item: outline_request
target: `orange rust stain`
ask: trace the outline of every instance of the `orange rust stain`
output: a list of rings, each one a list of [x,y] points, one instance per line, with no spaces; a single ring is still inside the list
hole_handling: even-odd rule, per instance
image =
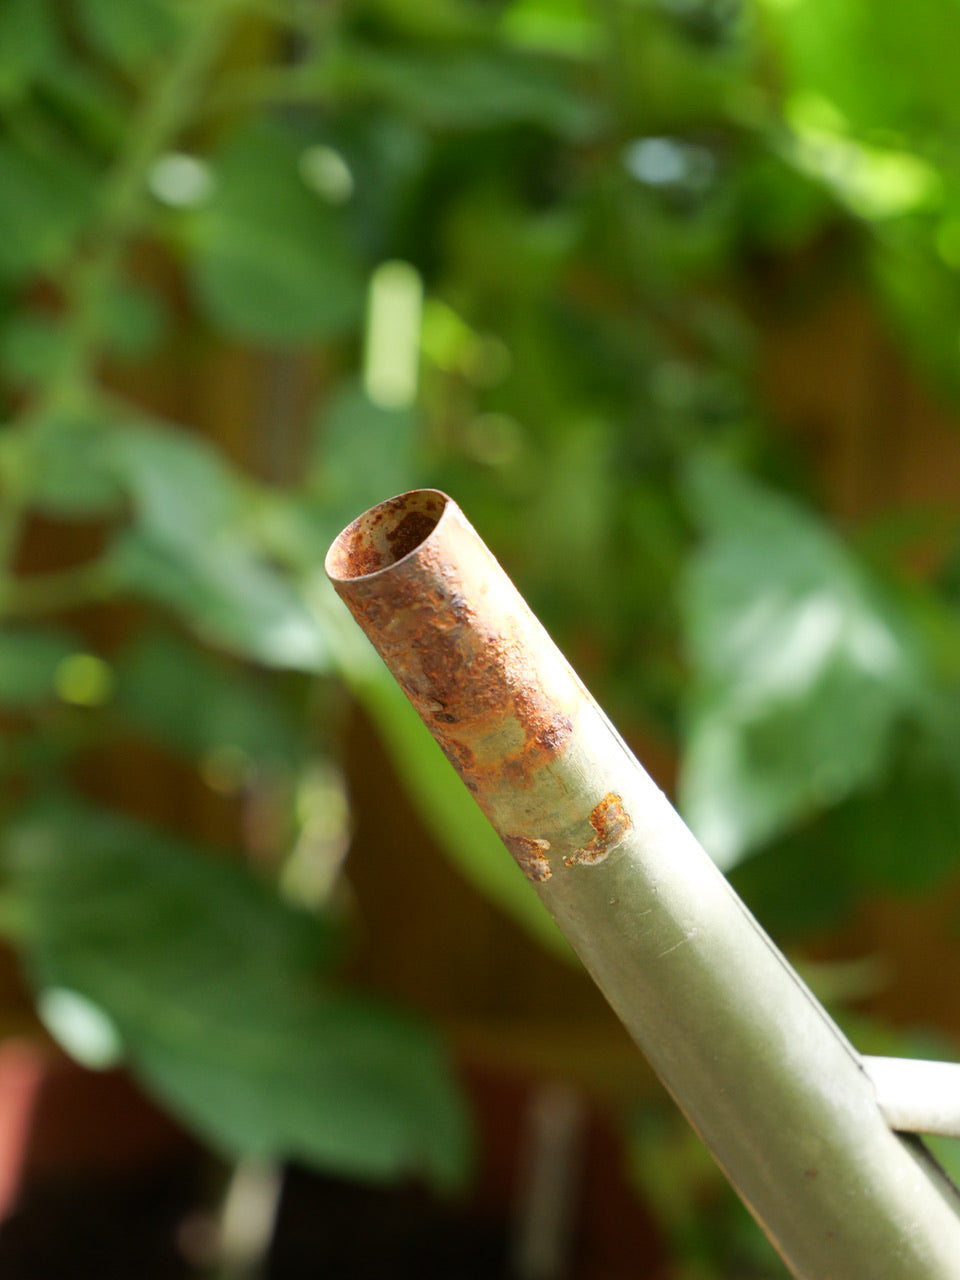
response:
[[[457,564],[444,555],[442,546],[414,540],[423,533],[416,520],[430,519],[410,512],[407,532],[416,553],[396,576],[382,579],[372,596],[358,598],[352,607],[356,616],[470,790],[478,795],[501,779],[518,786],[528,785],[534,773],[562,750],[574,731],[571,718],[543,693],[535,660],[525,653],[519,624],[509,614],[496,629],[483,614],[484,600],[467,600]],[[511,721],[519,727],[520,739],[508,753],[491,758],[483,744]],[[407,543],[398,537],[397,550]]]
[[[515,717],[524,734],[522,747],[507,760],[498,762],[513,775],[521,776],[561,748],[572,733],[572,722],[539,695],[537,674],[526,659],[516,638],[505,631],[493,633],[485,629],[474,608],[454,588],[448,594],[422,583],[409,583],[381,603],[370,603],[364,612],[370,625],[379,629],[403,612],[411,619],[391,646],[407,675],[407,691],[430,726],[441,739],[461,738],[458,728],[471,739],[484,738],[508,717]]]
[[[383,566],[383,557],[379,550],[371,544],[366,542],[362,543],[357,542],[351,547],[349,559],[345,567],[350,577],[360,577],[379,571]]]
[[[587,844],[565,859],[565,865],[570,866],[581,864],[594,865],[600,862],[614,849],[620,846],[633,826],[632,820],[623,808],[621,797],[609,792],[592,810],[589,820],[595,834]]]
[[[545,852],[551,847],[549,841],[521,836],[504,836],[503,841],[528,879],[534,882],[542,882],[551,878],[552,872]]]
[[[525,725],[526,750],[542,751],[548,754],[558,752],[573,733],[573,724],[569,717],[541,695],[538,681],[528,679],[528,683],[514,692],[513,701],[517,717]]]
[[[453,740],[449,736],[437,740],[447,758],[461,776],[466,779],[472,776],[475,766],[475,752],[465,743]]]

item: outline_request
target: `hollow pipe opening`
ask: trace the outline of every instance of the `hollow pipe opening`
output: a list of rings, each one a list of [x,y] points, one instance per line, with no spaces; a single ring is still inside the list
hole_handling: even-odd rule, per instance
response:
[[[451,499],[441,492],[430,489],[420,489],[405,493],[381,503],[362,514],[341,532],[332,545],[325,560],[325,570],[334,582],[343,582],[370,576],[392,566],[417,549],[436,528]]]

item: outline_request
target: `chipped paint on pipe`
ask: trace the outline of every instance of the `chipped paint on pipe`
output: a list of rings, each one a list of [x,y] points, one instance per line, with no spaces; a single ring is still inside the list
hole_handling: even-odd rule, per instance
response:
[[[374,507],[343,531],[329,551],[325,567],[335,586],[606,996],[796,1277],[806,1280],[955,1280],[960,1276],[960,1200],[917,1143],[891,1132],[858,1055],[747,911],[659,789],[638,764],[453,501],[435,490],[415,490]]]

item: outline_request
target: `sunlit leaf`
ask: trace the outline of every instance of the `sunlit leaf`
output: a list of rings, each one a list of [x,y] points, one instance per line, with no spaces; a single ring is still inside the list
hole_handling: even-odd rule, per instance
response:
[[[595,12],[581,0],[515,0],[505,9],[501,22],[502,30],[509,41],[518,46],[580,59],[588,59],[597,55],[602,47],[602,27]]]
[[[164,544],[201,549],[203,542],[239,525],[244,501],[241,479],[211,443],[182,429],[135,423],[113,438],[111,455],[116,472],[133,498],[139,528]]]
[[[681,792],[686,815],[714,857],[726,866],[800,818],[836,802],[877,776],[887,763],[894,725],[916,703],[920,676],[918,647],[905,620],[888,604],[838,540],[823,525],[790,502],[722,466],[702,462],[690,470],[688,494],[692,515],[707,536],[690,567],[685,586],[685,630],[694,673]]]
[[[817,5],[764,0],[764,21],[772,43],[777,49],[788,84],[794,92],[815,95],[835,113],[838,121],[866,134],[889,137],[898,130],[927,134],[932,121],[958,122],[960,107],[956,99],[954,69],[960,56],[960,31],[945,11],[934,5],[910,5],[891,0],[835,0]]]
[[[272,666],[318,672],[326,666],[327,647],[315,618],[289,580],[262,559],[247,542],[228,538],[210,547],[195,547],[188,556],[182,546],[162,541],[132,529],[115,540],[109,563],[117,581],[136,593],[174,611],[205,641]]]
[[[249,501],[243,480],[207,441],[176,428],[130,423],[112,438],[110,458],[115,473],[131,497],[135,524],[115,540],[110,556],[111,569],[120,584],[177,612],[202,638],[273,666],[318,670],[325,664],[326,647],[317,622],[291,581],[269,562],[257,540],[248,516]]]
[[[381,1178],[421,1174],[447,1186],[462,1177],[466,1154],[464,1118],[437,1039],[415,1021],[373,1001],[328,989],[322,975],[338,952],[336,931],[319,918],[281,902],[265,885],[233,864],[187,848],[129,819],[68,804],[50,805],[17,827],[8,841],[8,865],[31,976],[37,988],[71,991],[103,1011],[115,1026],[134,1068],[164,1102],[225,1151],[274,1159],[295,1158],[343,1174]]]

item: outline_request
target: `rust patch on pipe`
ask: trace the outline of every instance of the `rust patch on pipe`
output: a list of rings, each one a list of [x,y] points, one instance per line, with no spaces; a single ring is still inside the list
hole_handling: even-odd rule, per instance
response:
[[[551,847],[549,841],[521,836],[502,836],[503,842],[527,877],[534,882],[542,882],[551,878],[552,872],[545,852]]]
[[[437,521],[424,512],[410,512],[405,515],[397,526],[385,534],[398,561],[423,542],[436,526]]]
[[[352,576],[362,576],[374,573],[383,567],[382,555],[372,546],[356,546],[351,553],[351,564]]]
[[[549,643],[505,574],[453,503],[437,491],[420,490],[390,500],[359,518],[340,535],[327,557],[327,567],[336,588],[477,800],[498,788],[528,788],[535,773],[562,752],[573,733],[574,704],[582,695],[571,679],[544,676],[543,653]]]
[[[587,844],[565,859],[565,865],[594,865],[605,859],[610,852],[622,844],[634,824],[623,808],[621,796],[609,792],[592,810],[589,820],[595,834]]]

